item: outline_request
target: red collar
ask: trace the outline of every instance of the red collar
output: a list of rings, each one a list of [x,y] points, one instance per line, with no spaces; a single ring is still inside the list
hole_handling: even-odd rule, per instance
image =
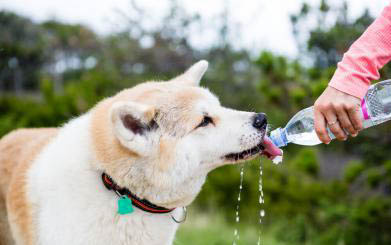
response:
[[[103,183],[108,190],[112,190],[122,196],[124,195],[128,196],[131,200],[133,205],[142,210],[146,212],[153,213],[168,213],[174,210],[176,208],[170,209],[169,209],[155,205],[148,201],[144,199],[139,198],[128,190],[129,189],[119,187],[112,179],[111,177],[104,173],[102,175],[102,179]]]

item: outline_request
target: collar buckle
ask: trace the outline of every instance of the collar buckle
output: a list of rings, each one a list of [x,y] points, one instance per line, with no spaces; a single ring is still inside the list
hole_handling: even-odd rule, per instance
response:
[[[171,217],[174,222],[178,224],[184,223],[186,221],[187,215],[187,211],[186,207],[182,207],[182,214],[180,219],[178,219],[172,214],[171,213]]]

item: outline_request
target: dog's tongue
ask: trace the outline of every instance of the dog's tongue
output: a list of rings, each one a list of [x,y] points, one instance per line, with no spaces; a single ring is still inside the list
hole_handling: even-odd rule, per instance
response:
[[[283,154],[282,150],[280,149],[276,146],[274,144],[268,136],[265,136],[262,144],[265,148],[263,152],[263,154],[267,156],[268,158],[273,160],[275,158],[279,156],[282,156]]]

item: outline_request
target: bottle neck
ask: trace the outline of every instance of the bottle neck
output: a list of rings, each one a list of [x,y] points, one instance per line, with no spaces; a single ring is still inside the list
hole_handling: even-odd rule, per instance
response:
[[[286,130],[281,128],[276,128],[278,129],[273,130],[270,135],[270,138],[275,145],[280,148],[286,146],[289,142],[287,138]]]

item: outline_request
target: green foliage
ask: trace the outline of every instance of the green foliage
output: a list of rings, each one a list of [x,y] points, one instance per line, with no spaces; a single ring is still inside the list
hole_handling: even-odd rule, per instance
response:
[[[384,163],[385,170],[387,175],[391,175],[391,160],[389,160]]]
[[[313,149],[309,148],[302,148],[297,154],[297,155],[293,161],[294,167],[301,171],[302,171],[307,174],[312,176],[316,176],[317,175],[319,170],[319,166],[317,160],[316,152]]]
[[[381,170],[376,168],[372,168],[367,171],[367,181],[370,187],[373,188],[378,187],[382,179],[383,175]]]
[[[344,174],[344,178],[348,183],[352,183],[365,169],[365,167],[363,163],[356,161],[352,161],[346,165]]]
[[[360,245],[371,244],[375,245],[380,244],[388,244],[391,238],[391,237],[388,231],[391,227],[390,225],[391,217],[390,200],[379,198],[374,198],[367,200],[361,200],[361,203],[354,203],[351,208],[347,219],[348,225],[345,229],[345,238],[349,243],[346,244],[356,244]]]
[[[45,61],[44,50],[44,41],[41,28],[33,23],[28,19],[6,11],[0,11],[0,58],[0,90],[9,89],[19,90],[24,88],[27,89],[36,87],[38,82],[40,69],[42,68]]]

